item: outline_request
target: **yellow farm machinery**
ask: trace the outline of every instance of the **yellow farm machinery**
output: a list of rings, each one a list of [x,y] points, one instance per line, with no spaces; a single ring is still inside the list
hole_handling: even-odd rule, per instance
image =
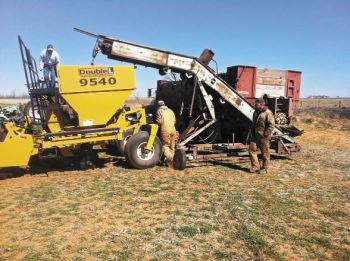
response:
[[[125,101],[132,93],[135,88],[135,75],[134,66],[57,66],[57,86],[53,88],[47,88],[39,76],[36,63],[29,50],[20,37],[18,37],[30,100],[27,110],[25,123],[21,125],[11,122],[3,123],[0,140],[0,167],[9,167],[28,166],[31,160],[38,159],[42,161],[53,159],[72,157],[79,159],[80,167],[84,169],[93,166],[94,148],[104,146],[112,142],[117,144],[124,154],[128,162],[135,168],[144,168],[151,167],[158,163],[162,153],[161,142],[157,136],[158,125],[152,123],[152,117],[147,116],[145,108],[131,109],[124,106]],[[125,133],[133,136],[125,146]]]
[[[92,160],[95,156],[96,148],[106,147],[110,143],[115,143],[130,165],[136,168],[147,168],[156,165],[162,156],[162,143],[157,136],[158,125],[154,123],[154,108],[150,112],[147,108],[131,109],[124,106],[126,100],[132,93],[135,88],[135,64],[155,68],[163,75],[173,72],[181,76],[181,82],[167,84],[164,89],[158,88],[156,97],[165,101],[167,105],[175,111],[179,135],[174,160],[174,168],[185,169],[186,160],[196,160],[219,156],[231,155],[234,150],[243,150],[247,148],[246,142],[254,111],[253,105],[209,66],[214,54],[211,50],[206,49],[199,58],[184,55],[119,40],[101,35],[97,35],[78,29],[74,29],[79,32],[97,38],[93,53],[92,63],[99,52],[111,59],[131,63],[133,66],[57,66],[57,86],[49,89],[39,77],[36,62],[20,37],[18,37],[30,100],[26,113],[26,120],[21,124],[10,122],[3,124],[0,139],[0,167],[27,166],[31,160],[38,159],[43,161],[70,157],[77,159],[82,169],[93,166]],[[300,151],[300,147],[293,138],[301,133],[294,134],[288,128],[276,127],[271,144],[274,151],[279,154],[290,154]]]

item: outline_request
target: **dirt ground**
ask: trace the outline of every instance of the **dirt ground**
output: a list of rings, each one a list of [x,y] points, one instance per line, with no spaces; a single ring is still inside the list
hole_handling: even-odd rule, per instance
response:
[[[123,159],[118,158],[99,169],[85,171],[51,170],[48,174],[40,173],[0,181],[0,260],[277,260],[350,260],[350,120],[343,117],[333,119],[307,111],[295,118],[295,124],[306,131],[298,140],[302,146],[302,154],[292,159],[273,157],[271,172],[266,175],[248,174],[249,162],[247,157],[225,159],[189,164],[185,171],[176,171],[160,166],[146,170],[136,170],[128,168]]]

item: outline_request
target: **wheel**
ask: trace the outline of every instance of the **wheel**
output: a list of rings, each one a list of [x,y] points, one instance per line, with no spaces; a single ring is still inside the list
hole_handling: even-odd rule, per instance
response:
[[[173,163],[174,168],[178,170],[184,170],[186,167],[186,152],[182,149],[176,149],[174,156]]]
[[[115,141],[115,143],[117,150],[119,154],[124,156],[125,146],[127,142],[132,136],[134,131],[133,129],[130,129],[123,132],[123,138],[124,139]]]
[[[124,149],[126,159],[129,164],[133,167],[139,169],[143,169],[152,167],[156,165],[159,161],[160,157],[162,153],[162,145],[160,139],[157,137],[155,137],[154,143],[151,151],[146,151],[145,148],[147,144],[149,137],[148,132],[142,131],[133,135],[127,142],[125,146],[125,151]]]

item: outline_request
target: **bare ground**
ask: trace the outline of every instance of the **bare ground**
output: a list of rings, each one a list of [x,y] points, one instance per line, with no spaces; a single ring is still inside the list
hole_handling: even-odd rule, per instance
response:
[[[294,159],[274,158],[269,175],[248,174],[249,160],[245,157],[191,164],[182,172],[160,167],[142,171],[130,169],[121,161],[106,164],[105,168],[86,171],[50,171],[48,178],[45,173],[0,181],[0,260],[248,260],[300,260],[304,259],[325,260],[350,260],[350,158],[349,120],[343,119],[322,119],[309,114],[311,120],[304,115],[297,123],[306,133],[299,139],[303,149],[302,155]]]

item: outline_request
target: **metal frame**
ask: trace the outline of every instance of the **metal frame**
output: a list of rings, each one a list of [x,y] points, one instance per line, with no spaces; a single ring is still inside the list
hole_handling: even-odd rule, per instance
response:
[[[37,65],[36,61],[31,54],[30,50],[25,44],[19,35],[18,40],[21,53],[22,62],[24,70],[26,81],[26,85],[28,89],[28,93],[30,97],[30,102],[32,111],[33,119],[32,123],[38,125],[42,125],[46,128],[46,115],[45,111],[47,107],[47,100],[54,96],[58,103],[59,99],[57,92],[56,88],[47,89],[49,88],[43,88],[43,84],[40,79]],[[40,113],[39,114],[39,118],[36,117],[36,112]]]
[[[202,85],[204,84],[215,91],[227,102],[239,111],[252,122],[255,109],[243,96],[241,96],[238,92],[222,79],[208,66],[199,61],[196,57],[194,57],[136,44],[100,35],[93,34],[74,27],[74,30],[92,37],[97,38],[96,45],[95,43],[93,59],[97,54],[100,51],[111,59],[152,67],[161,70],[171,72],[187,73],[198,78],[198,83]],[[295,143],[293,139],[287,134],[277,127],[274,130],[275,135],[279,136],[288,142]],[[208,107],[209,111],[212,108]],[[191,137],[194,138],[196,134]]]

